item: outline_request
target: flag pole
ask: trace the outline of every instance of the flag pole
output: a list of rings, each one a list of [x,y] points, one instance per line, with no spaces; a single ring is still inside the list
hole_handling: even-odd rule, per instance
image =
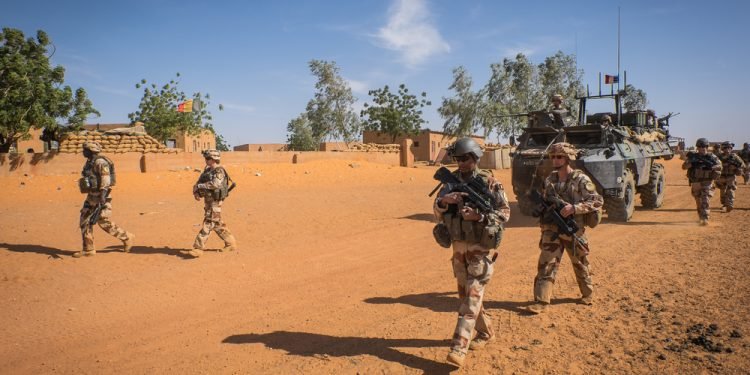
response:
[[[620,6],[618,6],[618,17],[617,44],[617,62],[618,92],[620,91],[619,75],[620,77]]]

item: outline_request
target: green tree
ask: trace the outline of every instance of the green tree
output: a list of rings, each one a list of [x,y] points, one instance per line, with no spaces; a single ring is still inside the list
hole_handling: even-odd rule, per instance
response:
[[[6,153],[15,142],[22,139],[27,139],[31,128],[46,128],[48,134],[58,134],[59,122],[67,122],[74,127],[80,127],[88,115],[100,113],[94,109],[83,88],[76,89],[75,94],[69,86],[63,86],[65,69],[61,66],[50,66],[48,47],[52,45],[48,35],[42,30],[37,31],[36,38],[26,39],[22,31],[11,28],[3,28],[0,34],[0,153]]]
[[[632,84],[627,84],[624,89],[628,94],[622,98],[622,104],[624,109],[629,112],[634,111],[645,110],[648,105],[647,95],[643,90],[635,88]]]
[[[449,89],[455,91],[455,96],[448,98],[443,98],[442,106],[438,108],[438,112],[445,121],[443,127],[443,131],[448,135],[459,137],[471,135],[479,129],[485,119],[484,101],[485,91],[481,90],[477,92],[472,91],[472,80],[469,74],[462,65],[453,70],[454,80]]]
[[[404,135],[415,135],[419,133],[422,124],[427,123],[422,117],[421,107],[432,105],[426,98],[426,93],[422,92],[420,98],[411,94],[404,84],[400,84],[398,94],[390,92],[389,86],[385,86],[381,89],[371,90],[367,93],[372,97],[372,105],[365,103],[360,115],[364,119],[363,124],[364,129],[390,135],[394,143],[397,136]]]
[[[547,57],[544,62],[538,65],[538,71],[539,71],[541,96],[543,100],[548,100],[553,94],[561,94],[564,99],[564,106],[569,109],[570,113],[573,118],[577,118],[578,108],[576,96],[583,93],[582,74],[582,70],[577,69],[576,56],[572,54],[568,56],[561,51],[558,51],[555,55]]]
[[[318,150],[320,142],[317,142],[314,138],[311,124],[307,117],[307,113],[302,113],[302,114],[288,123],[287,128],[288,133],[287,142],[291,151],[314,151]]]
[[[217,134],[215,135],[216,143],[216,149],[219,151],[230,151],[231,144],[230,146],[221,135]]]
[[[163,142],[180,132],[193,135],[199,134],[203,130],[209,130],[213,131],[212,116],[208,109],[210,102],[210,95],[197,92],[190,97],[178,89],[180,73],[176,73],[176,79],[171,80],[166,84],[160,87],[153,83],[149,85],[145,79],[135,85],[137,90],[143,87],[143,95],[137,111],[129,114],[131,122],[143,122],[148,134]],[[193,100],[192,112],[178,112],[178,105],[191,99]],[[220,104],[219,111],[224,108]]]
[[[308,103],[306,107],[306,117],[310,124],[313,139],[318,144],[329,138],[342,139],[346,142],[350,142],[358,138],[361,131],[361,124],[358,117],[352,108],[357,99],[353,96],[352,91],[347,82],[340,76],[338,67],[335,62],[331,62],[319,60],[310,60],[309,65],[312,74],[318,78],[315,85],[316,91],[313,98]]]

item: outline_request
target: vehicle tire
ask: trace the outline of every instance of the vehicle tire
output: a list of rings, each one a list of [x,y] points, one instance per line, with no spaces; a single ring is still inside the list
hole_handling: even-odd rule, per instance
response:
[[[522,214],[526,216],[532,216],[532,212],[534,208],[534,205],[528,197],[528,196],[524,194],[525,195],[520,195],[516,197],[517,199],[518,206],[521,213]]]
[[[605,198],[604,203],[604,207],[610,220],[620,222],[626,222],[630,220],[634,212],[636,189],[634,176],[631,170],[626,169],[626,170],[623,176],[624,184],[623,194],[622,197]]]
[[[665,186],[665,174],[663,164],[654,163],[652,166],[649,177],[649,182],[645,185],[639,188],[641,199],[641,203],[644,208],[653,209],[661,207],[663,203]]]

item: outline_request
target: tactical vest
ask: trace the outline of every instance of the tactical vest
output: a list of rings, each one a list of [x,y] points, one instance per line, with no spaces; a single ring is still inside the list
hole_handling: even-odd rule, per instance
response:
[[[102,155],[96,155],[86,162],[82,171],[82,176],[79,180],[79,188],[81,193],[94,193],[99,192],[101,184],[101,176],[94,171],[95,164],[98,159],[103,159],[109,164],[110,178],[110,187],[114,187],[116,184],[116,175],[114,163],[109,159]]]
[[[729,154],[727,157],[721,156],[718,157],[722,164],[721,176],[726,177],[736,175],[740,173],[742,163],[737,159],[741,159],[733,154]]]
[[[487,217],[483,222],[473,221],[465,221],[459,211],[457,205],[450,205],[449,209],[443,215],[443,223],[447,226],[452,241],[464,241],[470,243],[479,243],[482,247],[493,249],[498,247],[502,238],[503,228],[501,223],[488,223]],[[493,174],[487,170],[478,170],[477,174],[486,186],[489,186],[488,180]],[[454,170],[454,174],[460,178],[460,172]]]
[[[223,171],[225,176],[220,187],[216,189],[201,189],[200,194],[203,198],[207,194],[211,194],[212,199],[219,201],[226,199],[228,197],[229,183],[230,178],[225,169],[220,166],[213,168],[207,168],[203,171],[198,180],[197,184],[206,183],[213,180],[216,174],[219,170]]]
[[[721,174],[720,172],[712,169],[707,169],[696,167],[691,166],[688,170],[688,179],[690,183],[697,183],[710,182],[718,178]],[[718,157],[714,156],[716,163],[721,163]]]
[[[581,192],[576,193],[571,190],[574,182],[580,184],[579,176],[584,172],[576,169],[570,174],[565,182],[561,184],[557,181],[551,181],[556,195],[560,196],[562,199],[574,205],[583,200]],[[598,209],[588,213],[575,215],[575,220],[579,226],[586,226],[594,229],[601,222],[602,216],[602,210]],[[580,185],[578,190],[581,190]]]

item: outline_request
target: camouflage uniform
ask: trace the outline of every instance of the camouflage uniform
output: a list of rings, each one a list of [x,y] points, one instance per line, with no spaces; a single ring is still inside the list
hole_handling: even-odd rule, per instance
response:
[[[688,170],[688,177],[691,188],[691,193],[696,202],[697,210],[701,225],[707,225],[710,215],[710,200],[714,193],[713,181],[720,176],[722,168],[722,164],[715,154],[707,152],[701,155],[712,162],[714,166],[709,169],[697,166],[693,166],[689,157],[684,162],[682,166],[683,170]],[[706,146],[709,144],[703,139],[699,139],[698,144],[702,144],[701,141],[705,141]]]
[[[716,186],[719,190],[720,194],[720,200],[724,210],[727,212],[732,210],[734,202],[734,198],[736,189],[736,176],[741,174],[746,166],[742,159],[736,154],[730,152],[726,154],[721,153],[718,157],[722,165],[721,175],[716,182]],[[733,162],[741,166],[734,165]]]
[[[581,243],[574,243],[572,237],[559,233],[559,229],[555,224],[540,220],[541,236],[539,244],[541,251],[538,263],[538,270],[534,285],[534,293],[535,301],[544,304],[549,304],[552,296],[552,289],[561,260],[563,251],[566,251],[572,263],[576,278],[584,301],[590,302],[594,290],[589,268],[588,254],[590,250],[585,232],[584,221],[584,215],[602,209],[603,199],[596,191],[595,186],[587,175],[579,170],[574,170],[568,176],[566,181],[560,182],[557,171],[553,171],[545,181],[543,191],[545,199],[550,200],[555,197],[573,205],[575,209],[575,218],[580,228],[576,235]]]
[[[750,145],[745,143],[742,150],[739,152],[739,156],[740,156],[745,164],[745,168],[743,170],[743,181],[746,186],[750,181]]]
[[[193,190],[197,200],[202,196],[204,200],[204,217],[201,229],[195,239],[192,250],[188,252],[192,256],[196,257],[201,256],[209,235],[213,230],[225,243],[225,247],[220,251],[233,251],[236,247],[236,241],[234,237],[223,221],[221,215],[223,199],[216,199],[214,192],[227,185],[227,174],[223,167],[216,165],[214,167],[208,166],[205,168],[198,182],[194,185]],[[220,157],[218,151],[212,150],[203,153],[207,158],[211,157],[218,162]]]
[[[499,243],[499,239],[494,245],[483,241],[483,235],[493,228],[498,231],[495,236],[502,236],[502,224],[510,218],[510,208],[502,185],[493,178],[491,171],[475,169],[472,173],[472,177],[478,176],[490,189],[495,205],[494,210],[486,214],[480,222],[464,221],[459,212],[463,204],[440,207],[439,200],[449,192],[444,188],[440,193],[433,206],[437,220],[448,226],[451,232],[453,252],[451,261],[461,303],[452,341],[452,352],[465,356],[472,340],[485,342],[494,337],[491,323],[483,307],[483,297],[485,289],[492,276],[494,259],[489,256]],[[453,175],[464,181],[460,171],[456,170]],[[476,329],[476,337],[473,336]]]
[[[112,212],[112,200],[110,192],[112,188],[111,184],[110,163],[105,157],[98,155],[102,148],[96,143],[92,142],[88,142],[83,146],[91,153],[82,171],[83,178],[88,175],[93,175],[98,182],[98,186],[88,192],[82,208],[80,212],[80,217],[79,224],[81,228],[82,238],[83,242],[82,251],[74,254],[74,257],[89,256],[93,256],[96,252],[94,245],[93,226],[88,222],[93,212],[102,202],[102,194],[107,192],[105,202],[100,211],[99,217],[96,223],[105,231],[123,242],[125,252],[129,252],[134,238],[134,235],[125,231],[110,220]]]

